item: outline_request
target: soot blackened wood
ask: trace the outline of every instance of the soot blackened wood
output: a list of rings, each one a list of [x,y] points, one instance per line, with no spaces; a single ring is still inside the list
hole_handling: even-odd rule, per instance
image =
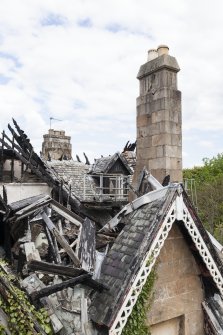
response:
[[[46,214],[44,211],[42,214],[42,217],[51,233],[54,235],[58,242],[63,248],[72,260],[75,266],[79,267],[80,266],[80,262],[76,256],[73,250],[67,242],[63,236],[62,237],[54,224]]]
[[[81,229],[79,247],[78,255],[81,262],[81,265],[83,269],[89,272],[93,271],[94,267],[95,259],[95,249],[96,245],[95,238],[95,224],[92,222],[87,218],[86,218],[82,225]]]
[[[87,272],[82,269],[74,268],[62,265],[49,263],[47,262],[33,260],[28,263],[28,267],[30,270],[39,271],[43,271],[44,273],[60,275],[70,277],[76,277],[86,273]]]
[[[61,283],[46,287],[36,292],[31,293],[31,297],[32,301],[35,301],[43,297],[48,296],[52,294],[67,288],[70,287],[72,287],[78,284],[82,283],[87,279],[91,277],[91,275],[89,274],[84,274],[74,278],[70,279]]]

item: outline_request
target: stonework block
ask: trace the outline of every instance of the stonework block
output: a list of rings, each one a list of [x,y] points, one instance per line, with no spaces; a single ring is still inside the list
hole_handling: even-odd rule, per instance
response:
[[[152,123],[159,123],[164,121],[168,121],[169,119],[169,111],[167,110],[158,110],[160,111],[153,112],[151,116],[152,120]]]
[[[163,133],[177,134],[181,134],[182,131],[181,126],[180,124],[172,121],[169,121],[167,117],[166,120],[161,121],[159,122],[160,132]],[[169,112],[168,115],[169,117]]]
[[[150,159],[148,164],[149,168],[149,170],[159,170],[161,166],[165,166],[166,164],[166,160],[163,156],[162,158],[156,158]]]
[[[144,114],[142,115],[138,115],[137,118],[137,129],[140,129],[140,127],[144,127],[148,125],[148,116]]]
[[[182,334],[191,335],[203,335],[203,315],[201,307],[201,303],[204,298],[204,291],[199,277],[200,271],[190,250],[178,227],[175,223],[168,237],[164,244],[159,257],[157,269],[157,274],[158,278],[155,283],[154,292],[154,299],[147,315],[148,325],[157,325],[154,329],[160,328],[158,325],[162,322],[183,316],[184,322],[182,330]]]
[[[177,146],[165,145],[164,147],[163,145],[164,151],[164,156],[168,157],[181,158],[181,154],[182,150],[181,146]]]
[[[171,145],[176,146],[182,146],[182,138],[181,134],[171,134]],[[166,144],[168,144],[167,142]]]
[[[158,146],[154,149],[156,149],[156,157],[158,157],[159,158],[164,156],[164,146],[162,145],[163,146]]]
[[[164,134],[154,135],[152,137],[152,146],[169,145],[171,145],[173,140],[172,137],[174,135],[168,134],[162,133]]]
[[[152,146],[152,138],[147,136],[145,137],[140,136],[137,141],[137,155],[138,155],[140,150],[143,149],[151,148]]]

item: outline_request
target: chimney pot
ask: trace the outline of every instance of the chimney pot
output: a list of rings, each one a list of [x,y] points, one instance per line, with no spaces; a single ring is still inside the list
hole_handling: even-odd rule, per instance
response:
[[[159,45],[157,49],[158,53],[158,57],[164,55],[164,54],[168,55],[169,53],[169,47],[165,45],[160,45],[160,47]]]
[[[146,60],[150,61],[158,57],[158,54],[156,49],[152,49],[148,50],[148,59]]]

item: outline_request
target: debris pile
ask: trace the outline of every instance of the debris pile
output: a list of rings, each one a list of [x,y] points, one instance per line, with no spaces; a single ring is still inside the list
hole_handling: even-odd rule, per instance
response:
[[[0,196],[1,218],[1,228],[4,233],[4,249],[7,257],[11,262],[14,270],[21,278],[20,285],[26,292],[32,304],[37,308],[45,307],[48,312],[54,334],[94,334],[87,316],[88,296],[93,291],[101,292],[109,288],[97,280],[100,274],[100,267],[106,252],[100,252],[114,237],[104,235],[99,233],[97,238],[95,224],[88,218],[84,219],[69,210],[50,197],[43,194],[9,204]],[[38,330],[41,334],[45,334],[43,330]]]

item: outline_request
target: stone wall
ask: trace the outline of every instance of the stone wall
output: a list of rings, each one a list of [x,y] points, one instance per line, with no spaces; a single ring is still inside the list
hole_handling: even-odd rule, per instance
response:
[[[203,313],[201,304],[204,299],[204,294],[199,276],[200,272],[193,256],[185,240],[178,227],[174,225],[162,249],[158,260],[157,273],[158,278],[155,283],[154,292],[154,299],[148,313],[148,322],[151,327],[151,335],[169,335],[204,335]]]

